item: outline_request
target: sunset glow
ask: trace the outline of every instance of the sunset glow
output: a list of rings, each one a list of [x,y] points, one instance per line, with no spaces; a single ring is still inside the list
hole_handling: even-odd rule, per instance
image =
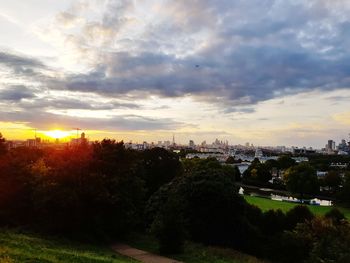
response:
[[[349,1],[267,1],[262,7],[259,1],[239,1],[235,4],[220,0],[214,3],[209,1],[126,1],[114,0],[104,1],[82,0],[47,1],[41,0],[13,1],[0,0],[0,130],[5,137],[13,140],[35,138],[34,130],[41,131],[51,138],[65,138],[70,132],[53,132],[48,130],[81,128],[92,140],[100,140],[106,137],[127,141],[152,142],[171,140],[174,133],[177,142],[187,144],[189,140],[213,142],[217,138],[234,144],[279,145],[322,148],[330,138],[338,142],[349,137],[349,114],[350,84],[347,53],[350,35],[346,28],[350,6]],[[76,132],[70,134],[75,138]]]
[[[57,130],[51,130],[53,131],[48,131],[44,133],[47,136],[55,139],[59,139],[67,137],[71,134],[70,133],[65,131]]]

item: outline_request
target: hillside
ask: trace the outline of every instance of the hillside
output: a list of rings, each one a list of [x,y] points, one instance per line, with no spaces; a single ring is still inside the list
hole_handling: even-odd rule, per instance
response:
[[[10,230],[0,230],[0,263],[20,263],[24,262],[31,263],[63,263],[67,262],[82,263],[124,263],[137,262],[130,259],[117,255],[112,251],[106,248],[82,244],[69,241],[63,239],[39,237],[38,235],[30,234],[25,234]]]

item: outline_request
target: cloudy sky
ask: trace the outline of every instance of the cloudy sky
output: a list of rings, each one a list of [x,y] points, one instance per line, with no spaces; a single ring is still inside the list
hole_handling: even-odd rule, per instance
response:
[[[75,126],[85,130],[91,139],[112,138],[137,141],[171,140],[173,132],[177,141],[185,143],[192,138],[197,144],[206,139],[208,143],[217,138],[236,144],[248,142],[258,145],[286,145],[323,147],[328,139],[340,140],[349,136],[350,124],[350,2],[346,0],[194,0],[59,0],[0,0],[0,131],[9,139],[31,137],[35,128],[42,132],[54,129],[72,130]]]

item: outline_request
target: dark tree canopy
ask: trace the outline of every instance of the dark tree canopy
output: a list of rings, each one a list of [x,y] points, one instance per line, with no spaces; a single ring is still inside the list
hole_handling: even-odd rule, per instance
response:
[[[313,167],[306,163],[302,163],[292,167],[287,170],[284,179],[286,183],[287,189],[292,193],[297,195],[298,197],[303,198],[307,195],[313,196],[319,192],[319,184],[317,176],[316,171]]]
[[[328,171],[324,178],[324,185],[327,186],[333,190],[334,190],[338,189],[342,182],[342,179],[339,171],[331,170],[332,171]]]
[[[265,164],[260,162],[258,159],[254,159],[253,161],[246,171],[244,171],[243,176],[243,181],[247,183],[254,182],[262,183],[262,184],[266,183],[273,178],[270,170],[269,169]]]
[[[283,155],[279,157],[277,161],[278,162],[278,166],[279,168],[285,170],[283,169],[287,169],[295,165],[296,163],[297,162],[288,155]]]
[[[143,153],[143,161],[144,173],[143,178],[146,184],[146,188],[148,189],[148,195],[150,195],[157,191],[161,186],[169,182],[177,176],[181,175],[182,171],[182,166],[179,160],[179,157],[174,153],[162,148],[157,147],[152,149],[145,150]]]
[[[344,178],[343,186],[339,194],[338,193],[338,198],[346,205],[350,207],[350,172],[346,172]]]
[[[7,147],[5,143],[6,143],[6,141],[4,137],[3,138],[2,133],[0,133],[0,155],[2,155],[6,153],[7,151]]]

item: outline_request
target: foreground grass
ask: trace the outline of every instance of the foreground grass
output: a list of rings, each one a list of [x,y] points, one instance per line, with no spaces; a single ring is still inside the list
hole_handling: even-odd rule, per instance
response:
[[[198,244],[191,242],[186,242],[185,247],[184,253],[175,255],[169,255],[169,257],[182,261],[186,263],[268,263],[252,256],[236,251],[232,249],[228,249],[206,246]],[[146,235],[135,234],[129,237],[128,244],[133,247],[154,253],[158,253],[158,243],[156,239],[150,236]]]
[[[287,212],[298,204],[294,203],[284,202],[280,201],[272,200],[265,198],[253,196],[244,195],[245,200],[249,203],[255,205],[261,209],[262,211],[266,211],[272,209],[276,210],[280,208],[283,212]],[[330,211],[333,207],[322,206],[308,205],[307,206],[310,210],[312,212],[316,215],[323,215]],[[350,209],[346,208],[339,207],[335,207],[337,208],[343,213],[348,220],[350,220]]]
[[[130,259],[117,255],[110,250],[103,247],[99,247],[80,244],[61,239],[42,237],[32,234],[24,234],[11,230],[0,229],[0,263],[14,263],[21,262],[32,263],[63,263],[67,262],[82,263],[116,263],[137,262]]]

